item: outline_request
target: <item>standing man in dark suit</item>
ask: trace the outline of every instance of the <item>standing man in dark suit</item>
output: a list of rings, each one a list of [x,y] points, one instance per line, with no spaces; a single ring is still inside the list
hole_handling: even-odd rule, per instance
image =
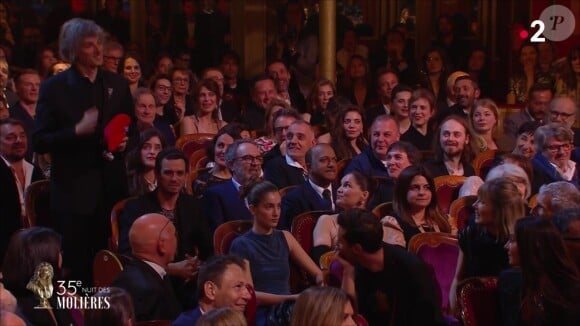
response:
[[[74,18],[62,25],[59,41],[61,57],[73,64],[71,68],[47,80],[41,85],[33,138],[35,152],[51,154],[51,211],[59,224],[58,230],[63,236],[64,265],[72,271],[70,278],[90,282],[92,261],[96,252],[106,246],[108,230],[108,217],[113,203],[127,196],[123,159],[126,142],[122,142],[112,153],[105,153],[104,128],[112,118],[122,112],[131,115],[132,101],[128,83],[122,76],[99,69],[103,62],[103,30],[92,21],[78,18]]]
[[[261,167],[263,159],[257,146],[252,140],[246,139],[241,139],[235,141],[227,150],[225,156],[226,163],[232,174],[232,179],[209,187],[206,191],[203,197],[203,204],[204,212],[207,214],[212,232],[220,225],[227,221],[238,220],[252,220],[252,216],[245,201],[241,196],[242,188],[250,185],[258,180],[262,173]]]
[[[135,310],[135,317],[137,322],[155,320],[173,320],[181,313],[182,309],[176,297],[167,274],[167,265],[174,260],[177,248],[177,231],[171,220],[160,214],[148,214],[136,219],[128,233],[134,259],[126,265],[112,285],[125,289],[131,296]]]
[[[21,121],[8,118],[4,120],[0,121],[0,231],[0,266],[9,241],[12,234],[23,226],[21,221],[25,215],[24,196],[26,189],[31,183],[44,178],[41,170],[25,160],[25,155],[28,147],[27,142],[27,136],[24,125]]]
[[[309,150],[306,155],[306,164],[309,170],[309,175],[308,180],[301,185],[289,192],[282,200],[281,220],[277,228],[289,230],[292,224],[293,219],[298,215],[305,212],[318,210],[331,211],[335,210],[334,201],[336,197],[336,190],[331,183],[337,178],[337,159],[333,148],[327,144],[318,144]]]
[[[302,120],[295,120],[289,127],[286,136],[286,155],[271,159],[264,168],[264,175],[265,179],[271,182],[281,189],[285,187],[302,184],[305,180],[308,174],[305,158],[307,151],[313,147],[316,143],[316,139],[309,123]]]

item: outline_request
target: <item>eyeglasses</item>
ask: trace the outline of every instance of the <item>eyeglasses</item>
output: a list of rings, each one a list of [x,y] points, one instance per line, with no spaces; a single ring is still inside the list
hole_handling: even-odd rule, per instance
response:
[[[566,144],[557,145],[553,145],[545,146],[545,150],[546,148],[549,152],[556,153],[560,151],[560,150],[565,151],[569,151],[574,146],[570,143],[566,143]]]
[[[172,91],[172,87],[171,86],[157,85],[156,88],[161,91],[165,92],[166,91],[170,92]]]
[[[234,159],[238,160],[238,159],[245,163],[253,163],[254,161],[260,164],[263,162],[263,157],[261,156],[243,155],[245,156],[238,157]]]
[[[289,128],[289,124],[288,126],[284,126],[276,127],[274,129],[275,133],[281,133],[285,130],[288,130]]]
[[[103,56],[104,59],[110,60],[114,61],[118,63],[122,59],[121,57],[107,56]]]
[[[556,117],[562,116],[561,117],[566,119],[571,117],[575,114],[573,113],[568,113],[556,111],[551,110],[550,113],[551,116]]]

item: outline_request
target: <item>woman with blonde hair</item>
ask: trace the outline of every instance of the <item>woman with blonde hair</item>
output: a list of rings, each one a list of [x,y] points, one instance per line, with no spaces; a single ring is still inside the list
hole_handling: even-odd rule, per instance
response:
[[[459,282],[469,277],[493,276],[497,277],[501,271],[509,267],[508,256],[503,247],[513,234],[515,222],[525,215],[525,202],[516,184],[508,178],[501,178],[488,181],[481,186],[478,191],[478,198],[473,206],[475,210],[475,225],[468,226],[458,233],[460,251],[457,262],[456,274],[452,283],[450,293],[450,307],[454,308],[456,304],[456,287]]]
[[[469,123],[474,133],[476,143],[476,147],[479,153],[489,150],[497,150],[498,148],[494,134],[499,122],[499,111],[498,107],[494,101],[490,99],[481,99],[475,102],[474,107],[469,114]]]
[[[302,292],[295,303],[290,326],[301,326],[305,325],[314,326],[326,326],[330,325],[343,326],[355,326],[353,305],[349,297],[343,290],[332,287],[312,287]]]

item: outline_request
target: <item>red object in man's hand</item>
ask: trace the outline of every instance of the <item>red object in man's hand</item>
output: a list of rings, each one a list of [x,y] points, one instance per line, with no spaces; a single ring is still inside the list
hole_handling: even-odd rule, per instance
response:
[[[104,130],[104,137],[107,144],[108,151],[111,152],[115,151],[117,147],[121,144],[126,136],[128,128],[131,123],[131,118],[126,114],[118,114],[107,124]]]

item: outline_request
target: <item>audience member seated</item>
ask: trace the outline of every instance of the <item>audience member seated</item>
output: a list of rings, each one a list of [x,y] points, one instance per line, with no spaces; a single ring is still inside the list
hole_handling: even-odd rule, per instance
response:
[[[470,50],[464,68],[469,74],[478,84],[481,91],[481,97],[490,97],[494,94],[492,85],[492,81],[490,77],[491,71],[491,58],[487,50],[487,48],[481,45],[473,45]]]
[[[548,85],[538,84],[534,84],[529,92],[529,98],[525,107],[515,114],[512,114],[505,118],[504,125],[504,134],[509,137],[516,138],[517,136],[517,132],[524,123],[536,121],[540,123],[544,123],[549,104],[553,97],[553,89]]]
[[[505,245],[512,265],[519,266],[519,272],[505,272],[500,275],[498,287],[500,291],[500,309],[503,325],[537,324],[546,325],[575,325],[580,319],[580,276],[574,263],[568,254],[561,236],[556,227],[548,220],[537,217],[528,217],[518,221],[515,226],[515,236]],[[521,286],[519,289],[515,284]]]
[[[246,199],[254,219],[252,229],[234,240],[230,249],[230,253],[235,254],[245,259],[249,264],[250,278],[253,282],[259,307],[257,313],[257,325],[265,325],[267,315],[274,306],[288,300],[295,300],[298,295],[290,293],[290,260],[316,279],[316,284],[321,285],[323,281],[323,274],[297,241],[288,231],[276,230],[279,221],[281,200],[278,189],[272,183],[265,181],[256,184],[248,190]]]
[[[84,311],[84,325],[87,326],[115,325],[134,325],[136,322],[133,304],[130,294],[121,288],[115,287],[108,287],[96,293],[93,297],[108,300],[110,307],[109,309],[88,309]]]
[[[294,121],[302,119],[300,113],[294,109],[282,109],[275,113],[272,118],[272,126],[274,138],[276,144],[269,151],[264,154],[264,165],[272,159],[281,156],[285,156],[287,147],[286,141],[286,137],[288,130],[290,126]]]
[[[534,172],[533,189],[532,193],[537,193],[539,189],[542,185],[558,181],[567,181],[577,187],[580,185],[579,172],[576,167],[576,163],[571,160],[571,155],[573,148],[573,141],[574,133],[570,128],[563,124],[559,123],[550,123],[540,127],[534,132],[534,141],[537,152],[531,160]]]
[[[527,97],[531,88],[537,81],[537,73],[539,68],[537,64],[537,56],[538,52],[536,46],[532,43],[528,42],[524,42],[521,46],[518,52],[519,63],[520,65],[516,67],[516,71],[513,76],[510,77],[508,87],[508,93],[505,101],[509,104],[525,104],[528,99]]]
[[[198,175],[192,184],[192,192],[194,197],[198,198],[202,197],[206,189],[210,186],[230,180],[232,176],[231,172],[227,166],[225,156],[228,148],[233,144],[235,140],[242,139],[240,129],[241,125],[237,123],[232,123],[223,128],[213,137],[212,144],[207,149],[207,157],[213,161],[213,167],[206,171]]]
[[[34,309],[40,304],[40,300],[32,289],[34,287],[48,287],[44,290],[57,289],[57,281],[63,277],[62,272],[61,236],[53,230],[42,227],[33,227],[20,230],[11,237],[4,259],[2,267],[2,281],[7,290],[11,292],[17,300],[19,310],[29,323],[35,325],[70,325],[74,321],[70,310],[64,309],[56,309],[58,304],[56,294],[47,299],[52,309]],[[52,284],[48,284],[45,278],[39,279],[40,269],[43,269],[42,263],[48,264],[47,268],[52,275]]]
[[[135,98],[137,89],[143,86],[141,64],[135,53],[130,54],[126,54],[124,58],[119,62],[121,63],[118,67],[118,73],[122,75],[128,82],[131,93]]]
[[[308,174],[307,168],[305,160],[306,152],[316,144],[316,140],[310,124],[302,120],[297,120],[290,125],[286,137],[286,155],[274,158],[267,163],[264,167],[264,178],[273,183],[280,188],[302,184],[305,180]]]
[[[197,84],[193,93],[194,111],[192,115],[187,115],[183,118],[181,126],[181,136],[191,134],[203,133],[216,134],[224,126],[228,124],[219,117],[218,103],[221,101],[219,85],[214,79],[204,79]]]
[[[219,99],[217,103],[218,119],[224,121],[228,123],[235,121],[239,118],[240,112],[238,105],[232,95],[224,93],[224,76],[219,68],[215,67],[210,67],[205,69],[201,76],[202,79],[212,79],[218,84],[219,92]]]
[[[490,276],[498,276],[501,271],[509,267],[507,255],[503,247],[513,233],[513,228],[516,220],[522,218],[525,213],[525,203],[515,183],[510,180],[501,178],[489,181],[479,188],[477,200],[474,204],[476,225],[468,226],[459,232],[459,245],[460,249],[455,276],[449,293],[451,310],[456,308],[456,289],[459,282],[469,277]]]
[[[165,149],[158,154],[155,165],[155,173],[158,184],[157,189],[127,202],[124,210],[119,220],[119,253],[130,254],[132,249],[130,236],[132,226],[139,217],[145,214],[158,213],[168,218],[179,232],[179,239],[177,245],[176,260],[169,260],[165,268],[168,274],[184,280],[189,280],[198,269],[198,257],[205,260],[212,252],[212,238],[206,217],[201,212],[198,202],[191,196],[183,192],[188,170],[187,160],[182,152],[176,149]]]
[[[354,104],[363,110],[375,104],[376,95],[372,86],[371,85],[371,72],[369,71],[368,62],[364,57],[357,55],[353,55],[349,59],[342,82],[339,83],[339,93],[345,96]]]
[[[265,119],[265,112],[271,100],[278,97],[278,93],[273,78],[266,74],[261,74],[253,79],[251,93],[252,99],[245,110],[240,117],[240,122],[241,122],[249,126],[251,130],[259,130],[264,127]]]
[[[194,101],[191,95],[190,96],[191,86],[194,82],[192,74],[190,70],[182,67],[175,66],[171,73],[171,79],[173,90],[172,97],[168,104],[174,111],[177,117],[178,122],[181,122],[185,115],[192,115],[194,111]]]
[[[337,191],[336,202],[336,206],[342,211],[348,210],[354,208],[359,208],[364,209],[368,200],[370,195],[369,190],[369,182],[365,176],[358,172],[354,171],[342,177],[340,186]],[[322,215],[319,218],[313,231],[313,247],[310,254],[314,261],[319,262],[322,255],[337,248],[338,242],[338,229],[337,220],[338,214]]]
[[[126,156],[127,175],[128,183],[129,196],[140,196],[155,190],[157,187],[157,182],[155,170],[155,162],[157,156],[167,145],[163,136],[156,128],[150,128],[141,132],[139,136],[139,142],[136,147],[131,150]]]
[[[435,98],[435,102],[443,101],[447,97],[446,90],[447,90],[446,85],[447,77],[449,66],[448,60],[445,51],[438,47],[430,47],[425,53],[422,58],[422,65],[421,69],[424,74],[420,82],[420,86],[427,89],[432,92]]]
[[[306,102],[296,82],[292,79],[292,75],[285,62],[281,60],[274,60],[269,63],[266,68],[266,72],[270,75],[275,82],[276,89],[279,97],[288,103],[291,107],[296,109],[300,112],[305,112]]]
[[[513,154],[520,155],[524,157],[529,161],[536,153],[536,148],[534,145],[534,132],[542,125],[536,121],[530,121],[522,124],[517,131],[515,137],[515,146],[512,152]]]
[[[553,223],[559,230],[563,238],[567,251],[579,271],[580,269],[580,209],[576,208],[577,209],[566,209],[556,214],[553,219]]]
[[[332,287],[312,287],[300,293],[293,309],[290,326],[319,325],[356,326],[357,324],[354,319],[354,306],[351,298],[345,292],[340,289]]]
[[[450,115],[456,115],[461,117],[467,119],[471,110],[473,110],[475,102],[479,99],[480,91],[477,83],[470,76],[461,76],[456,78],[454,86],[457,103],[448,109],[446,110],[440,109],[437,113],[435,120],[439,125]]]
[[[34,120],[36,113],[36,106],[38,101],[39,91],[41,79],[38,71],[30,69],[25,69],[14,76],[14,81],[19,101],[14,105],[10,107],[10,117],[18,120],[22,122],[28,139],[32,139],[32,134],[34,130]],[[32,148],[28,148],[26,155],[26,160],[31,162],[33,158],[33,153]]]
[[[578,59],[580,56],[580,47],[578,45],[570,49],[566,58],[566,63],[562,72],[560,76],[556,79],[555,86],[557,95],[563,95],[571,97],[576,99],[576,101],[580,100],[580,92],[578,87],[579,83],[580,66],[578,64]]]
[[[328,102],[327,107],[324,111],[324,125],[314,128],[316,138],[319,143],[325,143],[332,144],[332,137],[330,131],[337,127],[337,119],[338,115],[342,110],[346,108],[354,105],[347,97],[340,95],[336,95],[331,98]]]
[[[434,178],[444,175],[472,176],[476,174],[470,163],[472,161],[474,151],[472,143],[473,138],[466,120],[458,116],[452,115],[443,120],[439,127],[435,144],[435,159],[425,163],[425,167]]]
[[[168,146],[175,146],[175,136],[171,127],[167,121],[156,114],[156,105],[155,98],[150,90],[146,88],[139,88],[135,91],[134,98],[134,112],[136,120],[135,120],[133,125],[129,128],[129,143],[127,147],[130,150],[134,148],[139,138],[139,133],[150,128],[156,128],[163,136]]]
[[[413,165],[413,166],[421,164],[421,154],[416,147],[409,143],[402,141],[396,141],[389,146],[386,158],[386,166],[389,177],[387,178],[374,178],[374,183],[375,191],[371,191],[372,195],[368,203],[367,207],[371,209],[383,203],[392,201],[395,183],[398,178],[401,171],[409,166]]]
[[[383,229],[379,219],[369,212],[361,209],[353,209],[339,213],[338,218],[338,258],[343,267],[342,289],[353,299],[360,312],[371,325],[381,325],[388,321],[394,325],[444,325],[440,309],[440,294],[434,276],[425,263],[401,247],[383,243]]]
[[[220,67],[224,77],[224,98],[232,97],[241,109],[243,103],[245,108],[246,101],[249,97],[249,89],[247,81],[241,77],[239,73],[240,63],[240,57],[234,50],[227,50],[222,54]]]
[[[552,99],[549,106],[546,118],[545,123],[561,123],[565,125],[573,131],[573,143],[576,147],[580,146],[580,128],[574,127],[576,121],[576,117],[578,112],[578,106],[573,98],[564,96],[560,96]]]
[[[170,76],[166,74],[160,74],[154,76],[151,81],[150,88],[155,98],[156,102],[156,113],[158,118],[161,118],[171,125],[178,123],[178,118],[176,113],[170,102],[173,93],[173,89]]]
[[[175,260],[178,244],[177,231],[171,220],[160,214],[154,213],[144,215],[135,220],[129,231],[129,240],[134,259],[125,265],[123,270],[112,285],[125,289],[130,295],[134,305],[136,322],[155,320],[174,320],[182,310],[181,305],[174,292],[168,273],[169,264]],[[193,271],[190,276],[194,275]]]
[[[122,45],[115,41],[111,40],[105,42],[103,46],[103,63],[102,68],[113,73],[118,73],[119,69],[119,64],[121,60],[124,56],[124,49]]]
[[[477,155],[489,150],[496,150],[500,152],[506,152],[511,148],[509,142],[504,139],[506,137],[497,137],[495,133],[499,122],[499,109],[493,100],[485,98],[487,99],[480,99],[475,102],[474,107],[469,114],[469,122],[474,133],[474,141],[478,150],[475,154]]]
[[[9,118],[0,121],[0,216],[2,216],[2,225],[0,233],[0,263],[8,244],[10,237],[14,232],[23,227],[22,221],[26,215],[24,198],[26,189],[31,183],[45,178],[44,177],[42,171],[37,167],[28,162],[25,158],[28,147],[28,140],[26,130],[24,124],[20,121]]]
[[[544,185],[540,188],[537,197],[537,205],[534,210],[536,214],[548,219],[552,218],[561,211],[568,209],[580,209],[580,191],[573,185],[564,181],[559,181]]]
[[[359,43],[358,36],[354,29],[348,29],[344,31],[342,42],[342,47],[338,51],[336,55],[336,61],[340,68],[346,69],[348,63],[352,55],[356,55],[360,56],[368,60],[369,49],[364,45]]]
[[[277,140],[275,136],[276,135],[273,126],[274,115],[279,111],[285,109],[290,109],[290,105],[282,99],[276,99],[271,100],[266,110],[265,123],[263,131],[265,135],[255,139],[255,141],[263,155],[267,153],[274,148],[277,144]]]
[[[385,163],[388,149],[391,144],[399,140],[399,128],[396,121],[392,116],[382,115],[376,118],[370,128],[370,145],[365,148],[361,153],[354,157],[348,166],[345,170],[344,174],[354,171],[360,172],[370,178],[376,176],[388,177],[388,171]]]
[[[455,71],[448,75],[446,82],[447,92],[446,91],[447,96],[444,100],[437,103],[437,107],[438,111],[447,111],[457,103],[457,97],[455,93],[455,82],[457,78],[464,76],[469,76],[468,72],[460,71]]]
[[[412,95],[413,89],[408,86],[403,84],[399,84],[393,89],[392,94],[392,101],[391,114],[397,122],[399,129],[399,134],[401,135],[408,131],[411,125],[409,110],[409,101]],[[374,120],[367,119],[366,125],[371,126]]]
[[[363,131],[364,127],[363,112],[358,107],[353,105],[344,109],[338,114],[337,119],[338,124],[330,132],[332,139],[332,147],[335,148],[338,160],[349,160],[361,153],[362,150],[368,146],[368,143]]]
[[[309,172],[308,180],[286,194],[282,199],[282,205],[281,220],[278,226],[279,229],[290,230],[294,218],[301,213],[312,211],[335,211],[335,205],[334,203],[337,196],[336,188],[332,184],[337,177],[337,160],[333,148],[327,144],[317,144],[306,153],[306,162]]]
[[[413,236],[420,233],[431,232],[435,232],[452,233],[452,229],[445,215],[439,208],[433,179],[423,167],[419,166],[410,166],[403,170],[400,174],[395,185],[393,204],[395,216],[386,216],[381,220],[386,229],[385,242],[406,247]]]
[[[434,116],[436,108],[436,103],[435,98],[430,90],[423,88],[421,88],[414,91],[409,102],[411,121],[411,126],[405,133],[401,135],[401,140],[411,143],[420,150],[431,150],[434,136],[431,124],[431,118]]]
[[[379,102],[377,106],[370,107],[365,110],[365,123],[367,126],[372,124],[372,123],[377,116],[385,114],[388,115],[394,114],[392,109],[393,97],[393,89],[400,83],[397,75],[393,70],[380,69],[377,73],[377,90]]]
[[[247,322],[243,314],[236,310],[229,307],[225,307],[221,308],[215,309],[200,317],[195,325],[198,326],[236,325],[237,326],[247,326]]]
[[[252,216],[248,208],[246,203],[240,194],[244,188],[257,181],[261,176],[262,171],[261,168],[263,160],[258,148],[252,140],[246,139],[235,140],[226,151],[225,158],[226,164],[232,175],[231,180],[208,187],[203,196],[202,205],[203,210],[207,215],[210,227],[213,233],[217,227],[225,222],[235,220],[251,220]]]
[[[314,127],[319,127],[325,124],[325,111],[331,98],[336,95],[336,87],[332,81],[326,79],[322,79],[315,82],[313,85],[307,100],[306,107],[306,112],[302,115],[304,120],[310,123]]]
[[[197,285],[200,295],[198,302],[199,306],[193,310],[182,313],[172,324],[174,326],[184,326],[195,325],[201,316],[219,308],[230,308],[241,313],[244,312],[251,296],[248,290],[248,283],[245,263],[244,260],[236,256],[231,255],[229,256],[215,256],[201,265],[197,279]]]

